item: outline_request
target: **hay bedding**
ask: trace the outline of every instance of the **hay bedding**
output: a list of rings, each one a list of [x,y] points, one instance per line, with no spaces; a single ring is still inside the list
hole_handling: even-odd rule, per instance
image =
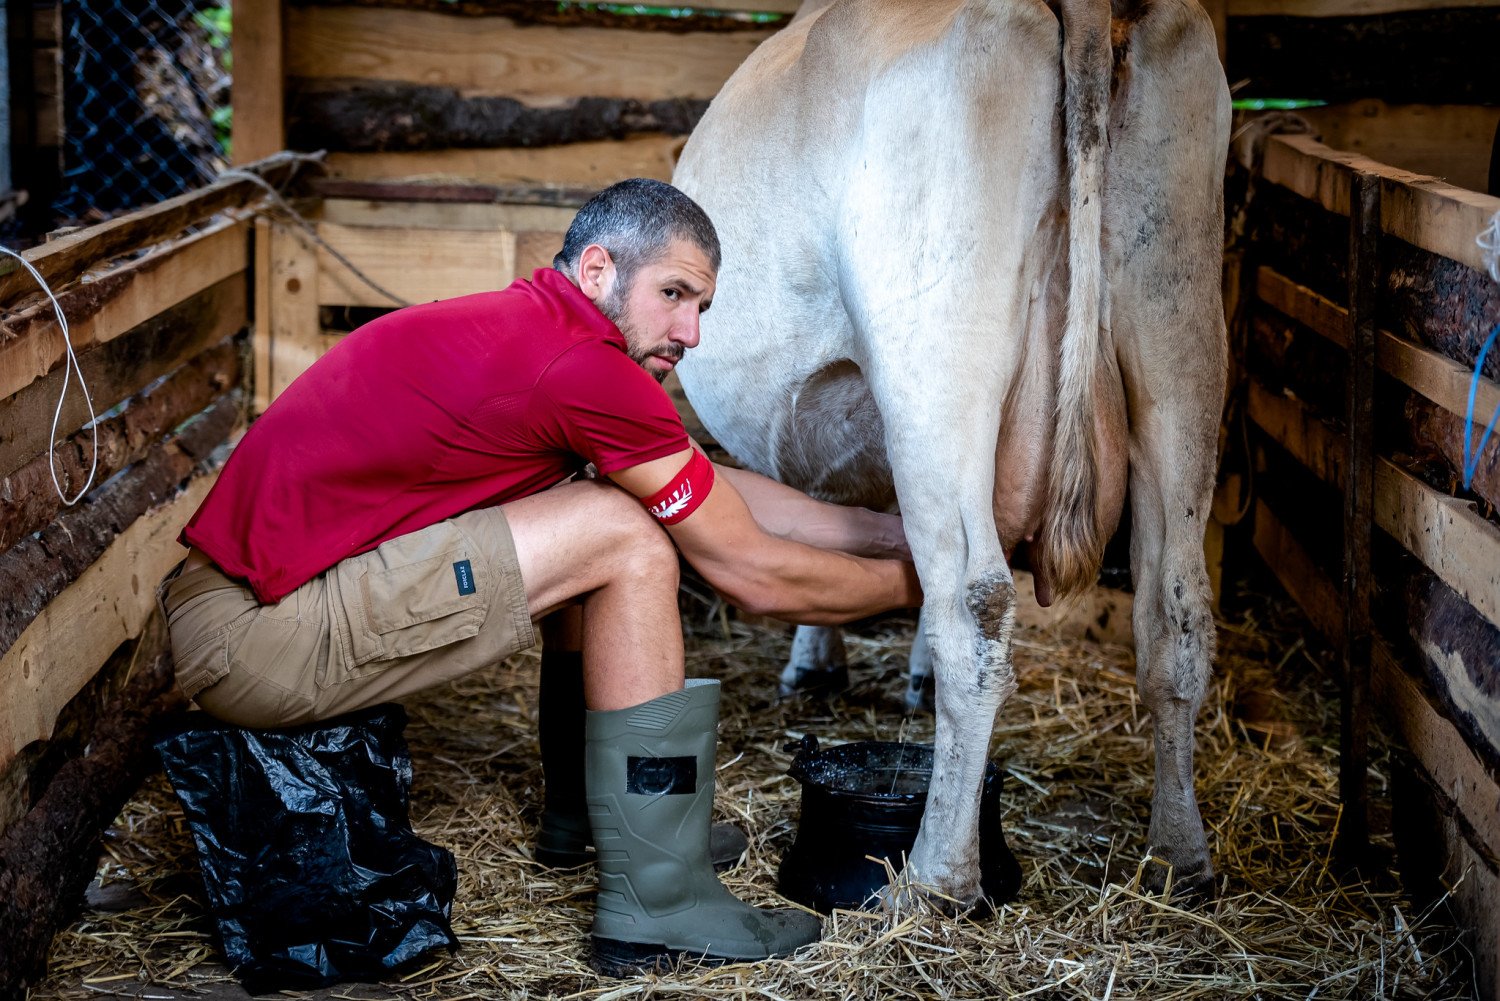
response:
[[[1337,806],[1336,701],[1312,654],[1273,618],[1286,613],[1261,601],[1238,624],[1220,626],[1220,662],[1199,725],[1198,784],[1221,890],[1212,907],[1186,912],[1143,893],[1139,884],[1152,778],[1149,718],[1136,697],[1130,651],[1018,629],[1015,654],[1021,689],[1001,714],[993,749],[1009,765],[1004,796],[1007,836],[1026,873],[1020,898],[985,923],[916,913],[839,912],[827,922],[825,939],[791,960],[715,969],[686,965],[668,976],[609,982],[594,975],[585,963],[592,878],[541,870],[527,856],[540,799],[535,743],[535,651],[408,705],[416,781],[411,812],[418,833],[455,851],[461,876],[453,923],[464,947],[382,985],[342,985],[317,994],[342,999],[590,998],[1037,998],[1041,999],[1468,998],[1467,961],[1452,927],[1412,909],[1387,872],[1373,883],[1343,883],[1329,863]],[[931,718],[903,719],[899,711],[911,622],[887,619],[848,639],[855,687],[835,700],[774,703],[775,678],[790,644],[787,631],[730,622],[720,609],[696,604],[689,615],[688,675],[719,676],[725,685],[717,810],[748,828],[750,855],[724,880],[748,901],[773,901],[776,862],[794,835],[798,793],[782,745],[806,732],[827,740],[932,738]],[[165,1000],[195,994],[244,996],[218,962],[196,899],[197,871],[179,809],[159,774],[131,801],[109,835],[94,908],[56,941],[48,978],[31,994],[34,1001],[119,995]],[[1384,789],[1384,763],[1377,758],[1374,790]]]

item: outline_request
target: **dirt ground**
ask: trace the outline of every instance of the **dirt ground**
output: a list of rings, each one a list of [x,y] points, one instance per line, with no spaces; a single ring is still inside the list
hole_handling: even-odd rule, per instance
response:
[[[1220,883],[1215,901],[1186,911],[1141,890],[1152,772],[1149,718],[1135,696],[1131,651],[1033,628],[1017,631],[1015,660],[1021,687],[998,719],[991,750],[1005,770],[1005,827],[1025,879],[1019,897],[986,921],[912,912],[839,912],[825,923],[825,940],[784,961],[714,968],[685,964],[670,975],[605,981],[585,965],[593,883],[589,872],[548,872],[529,858],[540,803],[535,724],[537,650],[408,704],[415,777],[411,815],[416,832],[457,855],[460,885],[451,917],[462,946],[456,954],[435,953],[385,984],[342,985],[289,998],[388,999],[705,997],[710,998],[1462,998],[1471,996],[1464,942],[1439,909],[1425,913],[1400,893],[1390,864],[1361,882],[1341,875],[1331,856],[1337,804],[1337,704],[1326,659],[1288,608],[1253,594],[1238,594],[1220,628],[1220,660],[1198,728],[1198,790]],[[893,617],[866,624],[848,639],[853,685],[836,698],[776,701],[776,676],[789,648],[791,630],[738,623],[713,601],[687,599],[688,676],[720,677],[725,683],[716,811],[751,833],[751,851],[724,881],[747,900],[774,901],[777,862],[796,834],[799,788],[785,773],[792,756],[783,746],[807,733],[828,741],[879,739],[931,740],[933,720],[900,712],[912,621]],[[105,995],[165,1001],[188,997],[247,996],[218,961],[191,843],[171,790],[160,773],[147,782],[111,829],[89,909],[55,943],[47,978],[31,995],[33,1001],[79,1001]],[[1380,803],[1388,787],[1387,759],[1376,755],[1371,791]],[[1377,836],[1377,852],[1390,859],[1389,836]]]

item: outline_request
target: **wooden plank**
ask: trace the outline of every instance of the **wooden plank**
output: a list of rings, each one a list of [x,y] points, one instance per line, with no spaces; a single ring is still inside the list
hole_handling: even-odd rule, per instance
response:
[[[1271,16],[1327,17],[1354,17],[1393,13],[1448,9],[1500,7],[1500,0],[1228,0],[1228,15],[1234,17]]]
[[[319,235],[380,286],[414,304],[501,288],[510,283],[515,273],[515,234],[504,231],[483,232],[418,229],[351,227],[326,222],[318,224]],[[398,304],[369,286],[320,246],[318,250],[318,303],[391,307]]]
[[[284,103],[285,71],[284,19],[281,0],[232,0],[232,55],[235,67],[255,69],[238,77],[239,86],[232,86],[232,150],[234,163],[243,164],[263,158],[285,148]]]
[[[1478,105],[1391,104],[1373,99],[1298,110],[1298,115],[1308,121],[1322,142],[1329,147],[1366,156],[1378,162],[1421,174],[1437,177],[1459,187],[1476,191],[1486,191],[1494,136],[1500,120],[1500,107]]]
[[[120,651],[111,666],[132,672],[123,692],[107,705],[101,722],[90,735],[88,753],[64,763],[33,810],[0,839],[0,937],[7,945],[0,957],[0,995],[25,998],[27,985],[34,984],[45,975],[47,955],[53,936],[76,917],[84,902],[85,889],[97,872],[101,836],[157,761],[152,751],[153,723],[160,714],[183,704],[182,693],[173,691],[172,660],[155,637],[131,651]],[[140,654],[136,664],[117,663],[132,654]]]
[[[485,185],[469,183],[426,183],[402,181],[365,181],[329,178],[310,179],[307,187],[311,193],[324,199],[386,204],[399,203],[433,203],[494,204],[577,209],[595,193],[589,189],[552,186],[507,185]]]
[[[1377,459],[1374,474],[1374,507],[1376,524],[1399,542],[1495,626],[1500,627],[1500,529],[1472,510],[1471,504],[1435,490],[1383,457]],[[1252,419],[1316,475],[1342,486],[1343,445],[1294,401],[1274,397],[1253,383],[1248,411]]]
[[[1256,381],[1250,380],[1246,412],[1251,420],[1318,477],[1342,489],[1345,481],[1345,446],[1341,436],[1297,400],[1272,393]]]
[[[351,152],[384,152],[470,148],[532,147],[620,139],[635,134],[664,134],[686,137],[696,126],[709,106],[709,98],[667,98],[650,100],[610,97],[549,98],[539,107],[508,96],[466,94],[455,88],[418,83],[364,80],[294,80],[286,120],[288,146]]]
[[[240,271],[149,320],[127,333],[78,357],[91,393],[95,415],[101,415],[202,351],[243,329],[246,322],[246,276]],[[49,448],[53,417],[66,372],[61,367],[0,403],[0,477],[8,474]],[[57,427],[59,435],[68,435],[85,425],[90,415],[74,374]]]
[[[515,268],[517,277],[528,277],[537,269],[550,267],[555,257],[562,247],[566,231],[545,232],[529,231],[516,233],[516,261]]]
[[[1381,369],[1459,418],[1465,417],[1473,371],[1440,353],[1416,344],[1388,331],[1379,331],[1377,345],[1377,362]],[[1346,347],[1347,309],[1266,267],[1257,268],[1257,296],[1265,303],[1342,347]],[[1475,415],[1491,415],[1500,405],[1500,383],[1481,375],[1476,393]]]
[[[24,256],[49,283],[60,286],[82,272],[120,254],[174,237],[191,225],[218,214],[259,202],[264,191],[249,180],[229,178],[69,235],[24,252]],[[0,307],[14,302],[19,295],[35,293],[34,279],[13,260],[8,258],[0,262]],[[294,154],[280,154],[246,166],[274,185],[285,185],[303,165]]]
[[[272,302],[272,223],[267,217],[257,217],[254,224],[254,298],[252,323],[251,417],[264,413],[271,400],[272,339],[271,332]]]
[[[1500,787],[1455,727],[1432,706],[1416,681],[1403,670],[1384,641],[1377,640],[1374,646],[1376,668],[1372,677],[1372,692],[1376,701],[1394,722],[1405,744],[1419,759],[1430,776],[1469,821],[1482,849],[1493,858],[1500,858]]]
[[[204,410],[240,380],[240,341],[232,338],[203,352],[166,378],[130,398],[119,412],[96,425],[98,466],[93,480],[96,489],[132,464],[147,456],[152,446],[185,421]],[[44,452],[6,477],[0,495],[0,555],[32,534],[44,531],[64,507],[52,480],[54,475],[68,494],[75,494],[88,478],[90,464],[95,455],[95,437],[91,430],[81,430],[49,452]]]
[[[1473,511],[1469,503],[1436,491],[1384,458],[1380,460],[1375,471],[1375,507],[1377,524],[1398,541],[1495,626],[1500,627],[1500,529]]]
[[[1253,543],[1256,550],[1288,593],[1304,611],[1313,625],[1334,643],[1341,639],[1343,619],[1338,592],[1323,574],[1289,530],[1284,526],[1263,500],[1256,500]]]
[[[576,208],[554,206],[448,202],[395,201],[331,198],[322,201],[321,222],[349,226],[475,231],[509,230],[518,234],[527,231],[555,233],[560,240],[576,214]]]
[[[1379,256],[1381,198],[1378,175],[1358,171],[1352,176],[1348,280],[1349,314],[1349,359],[1345,383],[1346,471],[1343,520],[1343,598],[1344,626],[1341,653],[1343,676],[1341,707],[1339,788],[1344,814],[1339,830],[1339,847],[1344,860],[1355,863],[1369,850],[1368,793],[1371,596],[1374,588],[1371,547],[1373,504],[1375,353],[1376,336],[1375,317],[1377,286],[1382,278]]]
[[[269,301],[267,332],[269,339],[269,379],[264,389],[257,383],[256,396],[264,399],[266,407],[322,353],[318,304],[318,255],[303,232],[274,222],[270,242],[270,263],[266,279]]]
[[[1379,622],[1405,625],[1386,627],[1393,651],[1421,681],[1428,699],[1488,768],[1500,775],[1500,630],[1488,622],[1469,602],[1425,568],[1413,569],[1414,560],[1403,553],[1399,560],[1385,563],[1387,581],[1380,595]]]
[[[151,318],[237,272],[247,270],[246,223],[226,218],[197,234],[154,250],[148,255],[97,275],[82,283],[58,292],[58,300],[69,323],[72,346],[80,353],[121,336]],[[44,300],[0,321],[0,399],[8,398],[61,364],[65,353],[51,303]]]
[[[1463,419],[1415,394],[1408,400],[1404,410],[1403,430],[1409,435],[1412,452],[1418,463],[1434,461],[1447,463],[1456,474],[1464,468],[1466,427]],[[1490,442],[1477,458],[1468,488],[1473,494],[1485,499],[1495,510],[1500,510],[1500,439],[1491,436]],[[1467,441],[1471,450],[1477,442],[1471,432]]]
[[[678,34],[588,27],[519,26],[507,18],[458,18],[435,11],[317,7],[290,8],[286,17],[286,70],[288,77],[384,80],[455,88],[469,95],[499,95],[529,102],[574,97],[631,98],[646,101],[670,98],[712,98],[730,75],[772,30]]]
[[[218,475],[216,471],[194,477],[176,497],[134,522],[78,580],[48,605],[0,659],[0,768],[4,768],[27,743],[49,737],[59,712],[120,644],[140,636],[155,606],[154,585],[185,553],[175,539]]]
[[[1486,270],[1475,238],[1488,227],[1490,219],[1500,208],[1500,198],[1469,191],[1426,176],[1380,164],[1362,155],[1334,150],[1306,136],[1274,136],[1267,141],[1264,164],[1264,177],[1341,215],[1349,215],[1349,179],[1355,169],[1377,173],[1382,177],[1382,230],[1413,245],[1480,271]]]
[[[361,180],[386,179],[469,182],[496,185],[547,185],[597,190],[628,177],[648,177],[669,182],[684,140],[667,136],[638,136],[623,140],[581,143],[531,149],[459,150],[387,153],[329,153],[326,163],[338,177]]]
[[[1372,686],[1374,697],[1396,723],[1403,738],[1464,813],[1474,831],[1481,833],[1480,845],[1488,852],[1500,852],[1500,791],[1490,773],[1451,722],[1436,710],[1416,682],[1402,669],[1383,640],[1376,641]],[[1257,501],[1254,546],[1315,627],[1336,641],[1343,626],[1337,587],[1320,572],[1298,542],[1263,502]]]
[[[548,0],[291,0],[297,6],[342,6],[372,8],[382,7],[436,11],[455,17],[506,17],[525,25],[542,24],[575,28],[585,26],[657,32],[741,31],[769,25],[778,26],[790,19],[766,15],[790,15],[798,10],[802,0],[719,0],[711,6],[695,7],[675,6],[660,14],[638,9],[638,5],[590,3],[559,3]]]
[[[122,531],[153,506],[169,496],[232,434],[242,415],[242,397],[236,392],[219,398],[178,433],[157,445],[140,461],[89,494],[89,503],[69,509],[34,537],[28,537],[0,556],[0,578],[11,583],[11,595],[0,608],[0,653],[6,650],[54,597],[70,586]]]
[[[61,49],[54,47],[43,48],[39,47],[32,51],[33,80],[35,105],[36,141],[39,146],[61,146],[64,135],[63,95]]]

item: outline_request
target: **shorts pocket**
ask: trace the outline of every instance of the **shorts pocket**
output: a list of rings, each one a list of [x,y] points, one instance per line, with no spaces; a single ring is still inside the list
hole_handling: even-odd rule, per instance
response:
[[[477,547],[453,523],[445,521],[384,543],[374,551],[341,562],[334,569],[335,586],[348,624],[348,655],[350,667],[419,654],[475,636],[484,625],[492,587],[491,574]]]
[[[168,618],[175,676],[180,687],[190,698],[221,680],[229,670],[227,646],[233,632],[253,620],[258,606],[248,592],[233,586],[196,595],[172,610]]]

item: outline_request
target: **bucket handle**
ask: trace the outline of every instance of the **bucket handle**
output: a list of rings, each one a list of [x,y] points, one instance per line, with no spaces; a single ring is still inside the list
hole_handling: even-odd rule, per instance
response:
[[[819,742],[817,736],[806,734],[796,741],[788,741],[782,747],[783,752],[796,752],[786,774],[801,782],[807,778],[805,768],[807,759],[818,752]]]

